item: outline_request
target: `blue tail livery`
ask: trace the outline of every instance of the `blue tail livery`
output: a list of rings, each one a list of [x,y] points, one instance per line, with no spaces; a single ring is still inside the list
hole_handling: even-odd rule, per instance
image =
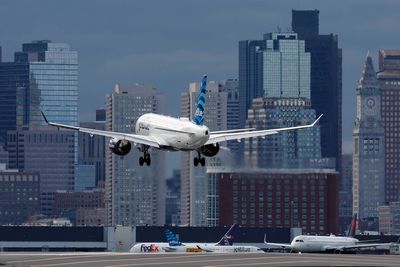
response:
[[[203,125],[204,123],[204,115],[205,105],[206,93],[207,79],[207,75],[204,75],[202,79],[201,84],[200,92],[198,100],[196,107],[195,115],[193,121],[196,125]]]
[[[234,240],[238,227],[239,229],[239,224],[233,224],[229,230],[227,232],[221,239],[217,244],[218,245],[225,246],[229,246],[233,245]]]
[[[172,231],[168,229],[165,229],[164,234],[165,232],[166,239],[170,246],[181,246],[182,244]]]

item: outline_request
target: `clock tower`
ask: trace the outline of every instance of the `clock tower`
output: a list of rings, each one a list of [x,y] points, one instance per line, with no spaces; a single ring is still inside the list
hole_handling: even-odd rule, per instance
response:
[[[384,158],[384,130],[381,118],[381,93],[374,69],[372,59],[368,52],[363,68],[360,79],[358,82],[356,92],[356,100],[357,104],[356,111],[356,117],[353,132],[354,149],[353,158],[353,212],[358,213],[359,218],[378,217],[377,207],[384,204],[385,197]]]

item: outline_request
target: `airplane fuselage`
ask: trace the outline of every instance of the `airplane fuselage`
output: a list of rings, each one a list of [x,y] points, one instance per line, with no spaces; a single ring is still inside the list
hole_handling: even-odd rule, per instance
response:
[[[209,128],[203,125],[196,125],[187,118],[177,118],[150,113],[148,113],[143,115],[137,120],[135,130],[137,135],[151,136],[157,139],[162,145],[160,145],[160,149],[173,151],[184,150],[194,150],[203,146],[209,140]]]
[[[358,243],[358,239],[350,237],[330,236],[316,236],[300,235],[293,239],[290,245],[294,251],[299,252],[322,252],[334,250],[346,246],[352,246]]]
[[[224,246],[207,243],[187,243],[177,246],[170,246],[169,243],[163,242],[158,243],[137,243],[131,248],[130,252],[137,253],[161,253],[165,252],[188,253],[198,252],[223,253],[263,253],[262,250],[254,246],[240,246],[236,245],[228,246]]]

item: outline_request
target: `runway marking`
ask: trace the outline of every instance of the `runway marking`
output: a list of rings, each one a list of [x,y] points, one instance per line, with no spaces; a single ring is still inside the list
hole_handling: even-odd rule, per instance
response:
[[[281,264],[296,263],[294,264],[301,263],[311,263],[314,261],[308,260],[304,260],[300,261],[293,259],[295,260],[289,261],[282,261],[272,262],[252,263],[235,264],[223,265],[207,265],[202,267],[214,267],[239,266],[247,266],[264,265],[272,265]],[[243,260],[245,260],[244,258]]]
[[[115,265],[103,266],[106,267],[121,267],[134,266],[155,265],[153,264],[161,265],[180,264],[192,263],[211,262],[230,261],[241,261],[259,259],[265,259],[265,257],[254,257],[253,258],[249,258],[229,259],[216,259],[189,261],[164,262],[156,263],[147,263],[129,264]],[[281,258],[286,258],[284,257],[268,257],[268,259],[274,258],[272,259]],[[208,255],[211,256],[217,256],[217,254],[212,254],[214,255]],[[231,263],[230,265],[226,265],[228,266],[232,266]],[[292,261],[295,262],[299,262],[297,261]]]

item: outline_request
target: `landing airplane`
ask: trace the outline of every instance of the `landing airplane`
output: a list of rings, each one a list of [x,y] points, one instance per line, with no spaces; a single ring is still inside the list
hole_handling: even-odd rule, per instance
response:
[[[109,147],[114,154],[121,156],[125,156],[131,151],[132,145],[138,145],[139,151],[143,153],[143,157],[138,158],[140,167],[145,163],[149,167],[151,163],[151,158],[149,152],[149,148],[171,151],[197,151],[197,157],[194,158],[194,166],[205,165],[205,158],[201,156],[212,157],[218,153],[219,149],[219,143],[226,141],[233,140],[239,141],[244,138],[259,137],[275,134],[285,131],[302,129],[313,127],[323,115],[320,115],[312,124],[306,125],[282,128],[262,130],[255,130],[254,128],[217,131],[210,131],[208,127],[204,125],[204,115],[206,95],[206,88],[207,76],[204,75],[201,82],[201,88],[200,93],[196,107],[195,115],[192,121],[187,118],[177,118],[150,113],[145,114],[138,118],[135,129],[135,134],[105,131],[49,122],[42,111],[43,117],[47,124],[58,127],[111,138],[109,142]]]
[[[234,224],[220,240],[216,243],[181,243],[176,237],[170,230],[166,230],[165,233],[168,243],[164,242],[160,243],[155,242],[151,243],[140,243],[136,244],[131,248],[130,252],[137,253],[143,253],[172,252],[188,253],[195,252],[203,252],[226,253],[264,253],[260,248],[253,246],[239,246],[233,245],[235,234],[239,226],[238,224]]]
[[[381,246],[386,246],[394,243],[362,243],[367,241],[359,241],[358,239],[354,238],[355,230],[357,223],[357,215],[355,214],[352,221],[351,225],[351,229],[348,236],[334,236],[336,235],[324,236],[300,235],[295,237],[290,244],[275,243],[271,243],[266,241],[266,236],[264,236],[264,242],[266,245],[289,249],[295,252],[330,252],[339,253],[347,251],[352,251],[356,249],[365,248],[369,248]]]

